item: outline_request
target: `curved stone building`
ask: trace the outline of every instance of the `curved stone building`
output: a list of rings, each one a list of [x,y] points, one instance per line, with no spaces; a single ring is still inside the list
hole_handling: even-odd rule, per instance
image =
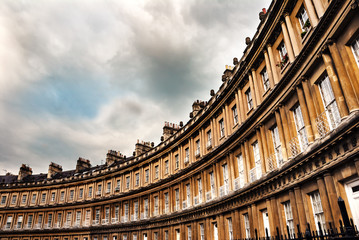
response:
[[[260,12],[260,23],[254,37],[246,40],[247,46],[241,59],[234,59],[234,67],[228,67],[223,74],[223,83],[217,92],[212,91],[208,102],[195,101],[190,121],[183,126],[165,123],[162,141],[158,146],[144,142],[138,142],[133,156],[127,158],[118,152],[108,151],[105,165],[92,167],[88,160],[80,158],[75,170],[63,171],[61,166],[51,163],[47,174],[33,175],[30,167],[25,165],[20,168],[19,175],[0,176],[0,240],[93,240],[220,239],[234,239],[264,236],[266,231],[272,236],[276,234],[297,233],[298,227],[304,232],[308,222],[313,230],[333,226],[338,227],[341,216],[337,201],[339,196],[344,199],[349,215],[355,224],[359,224],[359,67],[359,13],[358,0],[274,0],[267,11]]]

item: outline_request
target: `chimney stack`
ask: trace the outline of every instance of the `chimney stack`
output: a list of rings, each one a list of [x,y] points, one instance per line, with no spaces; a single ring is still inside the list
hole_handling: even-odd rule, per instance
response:
[[[52,176],[59,172],[62,172],[63,168],[62,170],[62,166],[55,163],[51,162],[49,166],[47,178],[52,178]]]
[[[150,142],[146,142],[137,140],[137,142],[135,146],[135,155],[136,157],[152,149],[153,148]]]
[[[85,170],[90,168],[91,166],[90,161],[87,159],[86,159],[79,157],[78,161],[77,159],[76,172],[81,172]]]
[[[29,165],[23,164],[22,165],[20,168],[18,176],[18,181],[24,180],[23,179],[27,176],[32,175],[32,168],[29,167]]]
[[[116,162],[120,160],[123,160],[127,157],[123,155],[120,151],[108,150],[107,157],[106,155],[106,160],[107,166],[108,166],[112,165],[115,161]]]

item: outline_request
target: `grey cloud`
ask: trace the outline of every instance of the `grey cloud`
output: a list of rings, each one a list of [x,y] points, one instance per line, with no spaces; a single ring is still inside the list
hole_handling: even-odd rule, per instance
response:
[[[158,143],[164,121],[186,121],[193,101],[197,99],[208,100],[210,88],[218,88],[225,64],[231,64],[233,56],[241,57],[244,46],[244,37],[253,35],[259,22],[258,13],[267,0],[242,1],[168,1],[162,0],[138,2],[134,1],[66,1],[45,1],[27,2],[3,1],[0,5],[0,25],[5,31],[0,37],[0,60],[5,63],[0,72],[0,170],[4,167],[16,173],[21,163],[29,163],[36,172],[46,172],[48,162],[53,161],[63,165],[65,169],[74,168],[76,157],[81,156],[88,158],[96,165],[105,157],[107,149],[121,150],[126,155],[131,154],[137,138]],[[52,106],[46,97],[54,97],[50,94],[58,94],[65,97],[67,101],[58,101],[58,108],[69,114],[57,114],[50,110]],[[69,107],[76,105],[80,108],[94,107],[93,114],[75,116]],[[53,91],[50,86],[61,81],[59,92]],[[83,101],[82,105],[71,103],[74,101]],[[37,109],[28,107],[37,104]],[[35,94],[29,95],[32,90]]]

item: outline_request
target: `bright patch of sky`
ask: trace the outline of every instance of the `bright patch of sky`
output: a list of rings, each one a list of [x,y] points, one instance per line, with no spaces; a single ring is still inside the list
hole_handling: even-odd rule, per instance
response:
[[[46,172],[50,161],[63,165],[64,170],[74,169],[78,157],[88,158],[94,166],[101,163],[105,158],[108,149],[119,150],[129,157],[132,153],[137,139],[159,143],[164,121],[179,123],[179,121],[187,122],[192,103],[197,99],[208,100],[210,89],[218,89],[221,83],[221,76],[227,64],[231,66],[233,57],[241,57],[245,47],[244,40],[247,36],[253,37],[259,23],[258,13],[270,3],[264,0],[216,0],[146,0],[138,1],[92,0],[19,1],[5,0],[0,2],[0,174],[4,175],[5,170],[16,174],[22,163],[30,164],[35,173]]]

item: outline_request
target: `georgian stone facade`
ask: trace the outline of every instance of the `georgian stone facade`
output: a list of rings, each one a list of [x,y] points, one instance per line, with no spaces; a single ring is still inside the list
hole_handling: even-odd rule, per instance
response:
[[[253,237],[256,229],[259,236],[265,236],[265,228],[272,237],[278,228],[280,233],[297,232],[297,224],[303,232],[307,224],[328,229],[330,224],[337,227],[341,217],[337,203],[338,196],[342,197],[355,224],[359,224],[359,142],[359,12],[358,1],[340,0],[277,0],[272,2],[267,12],[262,12],[258,29],[240,60],[234,59],[235,66],[227,68],[223,76],[223,84],[217,92],[212,92],[208,102],[194,102],[191,121],[182,126],[165,123],[163,141],[158,145],[137,142],[134,157],[126,157],[115,151],[108,151],[106,164],[92,168],[88,160],[80,158],[75,170],[63,171],[61,166],[51,163],[48,174],[32,175],[32,169],[25,165],[21,166],[18,176],[0,176],[0,240],[106,240],[125,239],[130,240],[181,239],[232,239]]]

